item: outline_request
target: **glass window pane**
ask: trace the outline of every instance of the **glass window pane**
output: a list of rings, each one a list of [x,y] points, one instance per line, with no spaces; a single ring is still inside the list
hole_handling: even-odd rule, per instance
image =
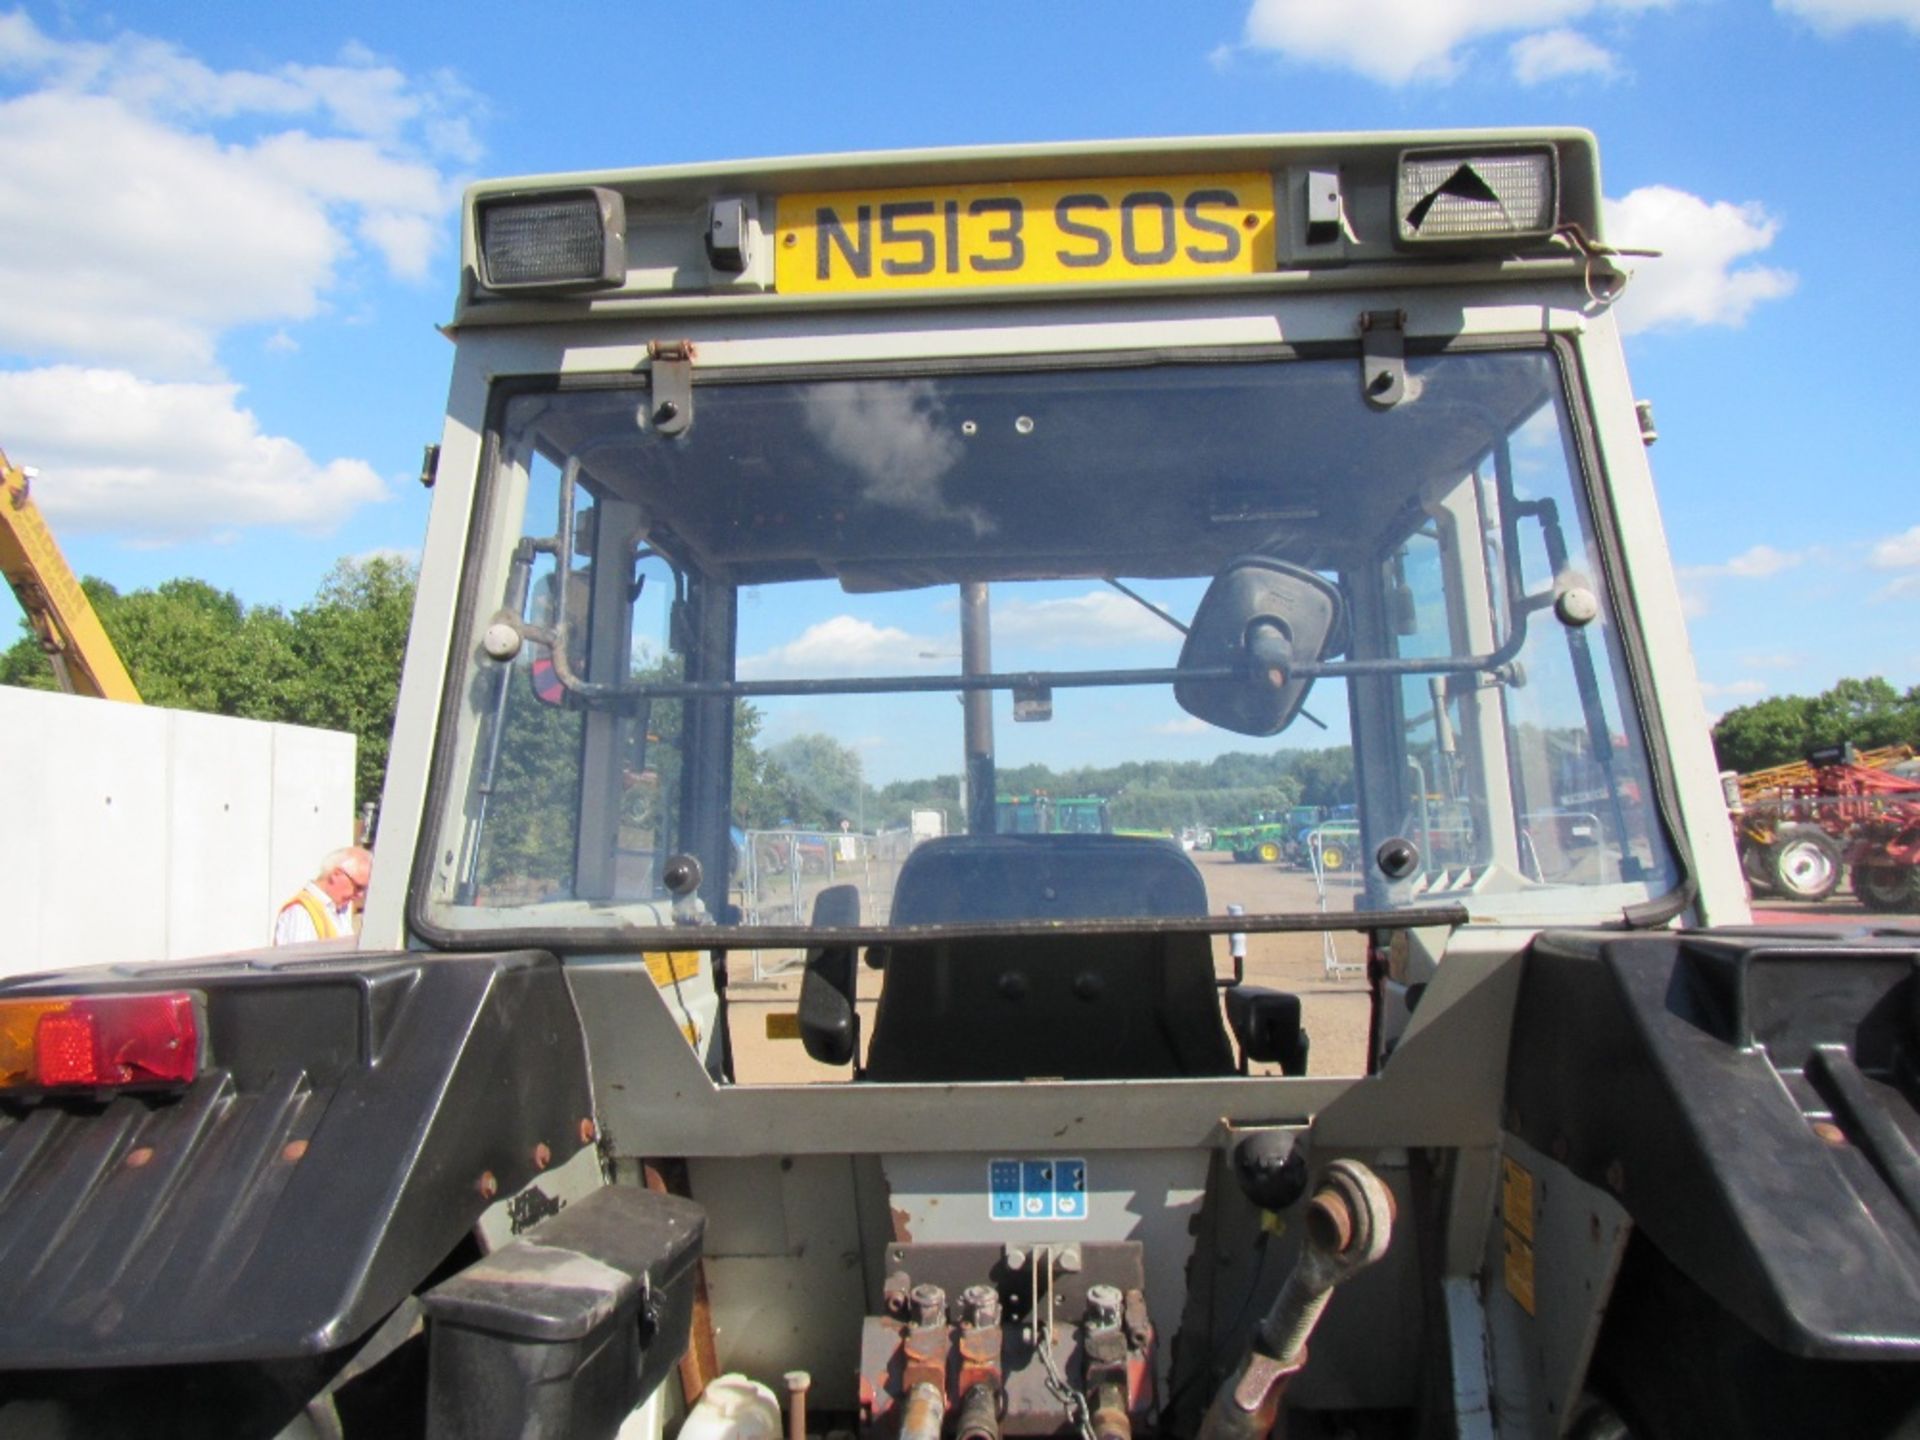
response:
[[[632,388],[520,393],[505,402],[473,568],[479,589],[446,818],[459,860],[435,897],[435,916],[450,926],[806,927],[827,890],[864,925],[1221,915],[1233,904],[1259,915],[1448,899],[1510,911],[1515,895],[1589,915],[1661,892],[1674,872],[1657,824],[1553,355],[1534,351],[1414,359],[1409,399],[1387,412],[1365,405],[1347,361],[1285,361],[704,386],[691,432],[662,440]],[[1301,715],[1279,734],[1238,734],[1181,707],[1173,683],[1189,626],[1211,586],[1249,554],[1338,595],[1339,618],[1322,651]],[[899,894],[916,850],[970,833],[986,867],[937,902]],[[971,594],[992,681],[971,725],[960,685]],[[1413,840],[1421,860],[1404,883],[1378,874],[1370,857],[1390,837]],[[1573,587],[1591,592],[1600,617],[1581,629],[1561,624],[1553,600]],[[702,884],[675,902],[665,865],[682,853],[700,862]],[[479,633],[506,620],[525,642],[502,661]],[[1036,878],[1091,846],[1101,855],[1070,883]],[[1016,860],[982,840],[1030,836]]]

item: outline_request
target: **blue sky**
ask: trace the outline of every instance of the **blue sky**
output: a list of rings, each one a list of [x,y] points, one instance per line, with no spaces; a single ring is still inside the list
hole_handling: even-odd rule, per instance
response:
[[[451,349],[432,327],[451,312],[459,188],[480,176],[850,149],[1236,132],[1554,123],[1589,126],[1600,136],[1612,241],[1666,251],[1643,265],[1623,307],[1637,392],[1654,401],[1662,438],[1652,453],[1710,710],[1871,672],[1920,683],[1920,500],[1902,325],[1920,214],[1906,147],[1920,117],[1920,0],[1200,0],[1142,3],[592,5],[98,5],[72,0],[0,10],[0,446],[41,472],[36,491],[75,567],[128,589],[193,574],[259,603],[301,604],[339,556],[415,549],[426,523],[419,449],[438,435]]]

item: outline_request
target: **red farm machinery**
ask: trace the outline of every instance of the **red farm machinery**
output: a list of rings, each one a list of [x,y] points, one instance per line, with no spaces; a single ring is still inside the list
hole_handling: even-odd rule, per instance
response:
[[[1844,744],[1810,752],[1806,760],[1740,776],[1736,825],[1743,868],[1752,887],[1795,900],[1823,900],[1838,890],[1844,874],[1855,897],[1876,911],[1920,911],[1920,776],[1912,747],[1901,745],[1863,752]]]

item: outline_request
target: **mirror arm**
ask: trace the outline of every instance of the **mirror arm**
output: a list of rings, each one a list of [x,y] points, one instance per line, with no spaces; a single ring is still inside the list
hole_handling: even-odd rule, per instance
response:
[[[596,683],[582,680],[565,664],[554,642],[560,637],[556,627],[521,626],[525,640],[554,650],[554,675],[569,692],[589,703],[630,700],[861,694],[945,693],[1049,687],[1061,689],[1164,685],[1180,681],[1244,681],[1248,674],[1245,664],[1198,667],[1184,671],[1170,667],[1122,670],[1002,672],[972,676],[951,675],[923,676],[903,675],[811,680],[659,681]],[[1294,677],[1438,675],[1503,671],[1525,642],[1525,631],[1517,631],[1506,643],[1490,654],[1455,657],[1399,657],[1292,664],[1289,674]]]
[[[1291,641],[1284,627],[1272,618],[1261,617],[1250,622],[1246,630],[1245,646],[1256,675],[1277,690],[1295,673],[1307,673],[1304,667],[1296,672]]]
[[[1294,667],[1293,674],[1300,676],[1379,676],[1442,675],[1500,672],[1506,669],[1526,644],[1526,631],[1522,614],[1517,616],[1507,640],[1495,650],[1486,654],[1455,657],[1394,657],[1302,664]]]

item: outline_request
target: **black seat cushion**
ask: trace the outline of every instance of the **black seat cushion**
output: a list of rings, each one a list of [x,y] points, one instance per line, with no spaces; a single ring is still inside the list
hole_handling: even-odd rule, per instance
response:
[[[1236,1069],[1218,1006],[1210,937],[1200,934],[1069,935],[1041,933],[1015,937],[897,941],[886,947],[886,973],[864,1074],[871,1080],[963,1082],[1036,1078],[1140,1078],[1231,1074]],[[1207,913],[1205,883],[1186,854],[1167,842],[1114,836],[962,836],[928,842],[908,857],[897,882],[891,919],[897,925],[1037,919],[1174,917]]]

